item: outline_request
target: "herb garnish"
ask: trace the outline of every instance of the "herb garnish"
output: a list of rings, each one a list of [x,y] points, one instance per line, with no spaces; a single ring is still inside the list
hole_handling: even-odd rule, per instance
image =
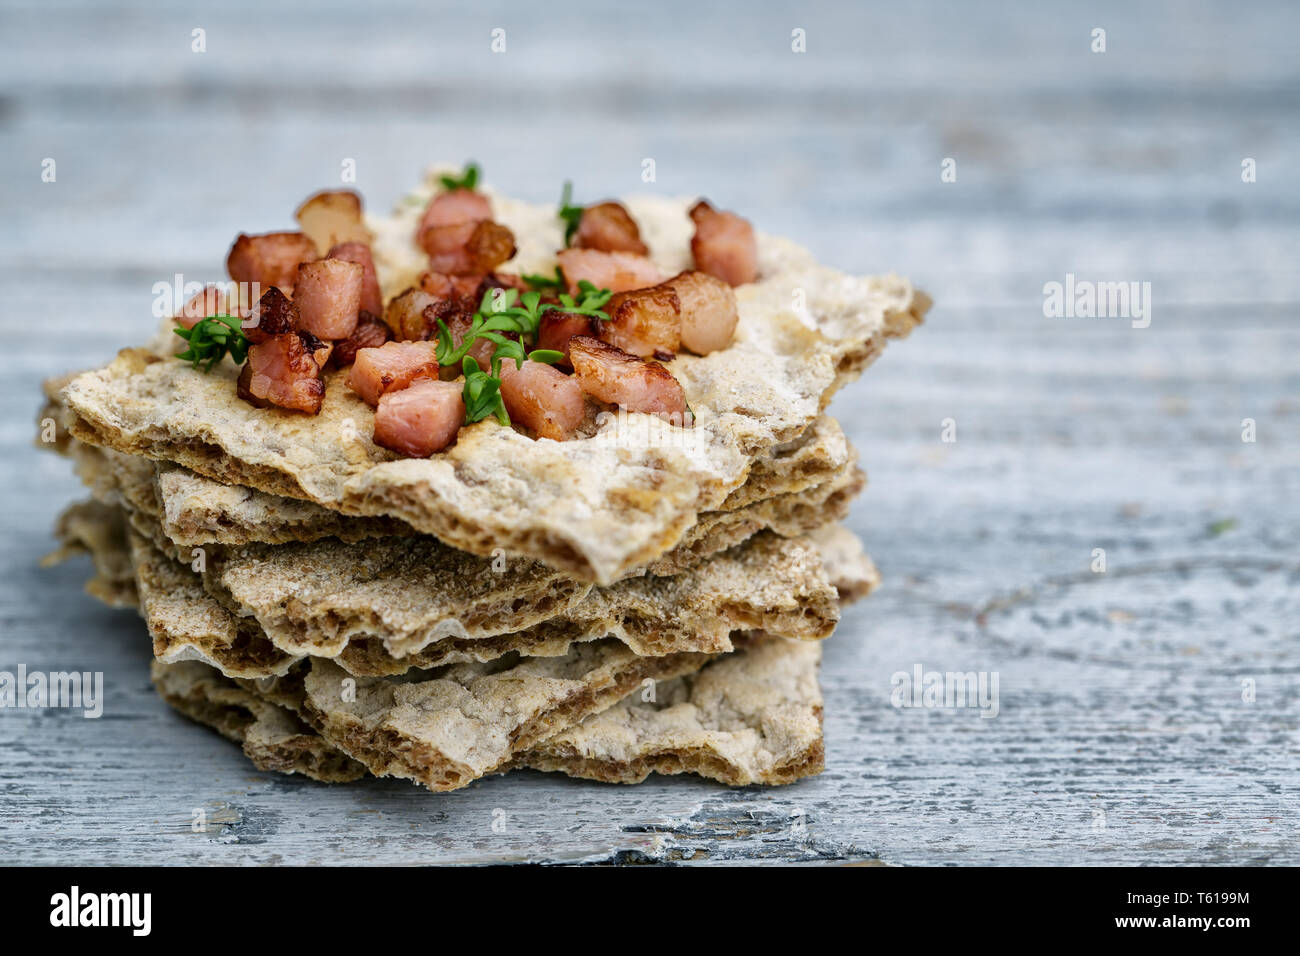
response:
[[[477,184],[480,172],[480,167],[472,161],[467,164],[460,178],[453,175],[441,175],[439,179],[444,188],[450,191],[459,189],[474,190]]]
[[[572,238],[578,227],[584,211],[584,207],[572,205],[572,182],[565,181],[557,214],[559,218],[565,222],[564,244],[566,248],[570,246]]]
[[[533,290],[520,295],[517,289],[488,289],[485,294],[458,347],[445,320],[439,319],[436,348],[437,361],[443,366],[461,365],[465,375],[464,396],[467,424],[494,415],[503,424],[509,424],[509,418],[499,394],[501,362],[511,360],[520,368],[525,360],[553,364],[563,359],[561,351],[541,349],[528,350],[527,343],[536,342],[542,317],[548,311],[562,311],[608,320],[609,316],[600,308],[613,296],[610,290],[596,289],[592,283],[584,280],[578,284],[580,294],[577,300],[567,294],[561,294],[559,303],[542,303],[540,293]],[[494,343],[489,369],[482,369],[468,353],[479,339]]]
[[[224,314],[204,317],[189,330],[178,326],[173,332],[188,342],[188,349],[175,355],[179,359],[192,362],[194,368],[209,372],[228,353],[237,364],[243,363],[246,358],[249,342],[241,327],[242,318]]]
[[[568,286],[559,266],[556,266],[554,278],[536,274],[525,274],[521,276],[522,280],[532,288],[538,290],[562,289]]]
[[[467,355],[463,360],[462,367],[465,379],[463,398],[466,410],[465,420],[466,424],[476,422],[493,414],[502,425],[508,425],[510,420],[500,393],[501,380],[480,369],[476,360]]]

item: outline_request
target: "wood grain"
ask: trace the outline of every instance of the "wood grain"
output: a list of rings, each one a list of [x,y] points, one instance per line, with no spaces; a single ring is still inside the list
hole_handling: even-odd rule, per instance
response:
[[[0,858],[9,863],[343,863],[879,861],[890,864],[1300,863],[1300,633],[1300,319],[1298,10],[1293,4],[1093,5],[1079,12],[1031,4],[749,5],[726,14],[696,5],[665,5],[650,19],[635,5],[458,6],[240,3],[182,11],[138,3],[8,3],[0,11],[0,170],[8,228],[0,232],[0,320],[11,361],[1,428],[0,668],[103,670],[109,695],[99,721],[62,711],[0,711]],[[684,778],[619,789],[524,772],[439,797],[391,780],[334,788],[253,771],[237,749],[170,713],[148,688],[145,632],[132,613],[107,611],[81,592],[84,563],[39,570],[54,514],[80,491],[65,462],[30,447],[41,378],[101,361],[151,328],[151,285],[174,274],[214,278],[234,233],[286,227],[297,199],[336,181],[343,158],[356,158],[360,187],[376,208],[395,201],[427,161],[473,156],[498,186],[541,201],[572,177],[583,200],[642,188],[707,195],[849,270],[905,272],[937,298],[931,319],[834,405],[872,479],[851,520],[886,575],[883,590],[847,615],[825,656],[827,772],[791,788],[730,790]],[[1151,281],[1155,308],[1147,330],[1120,320],[1043,318],[1041,286],[1069,272],[1099,281]],[[1000,712],[891,707],[891,675],[917,666],[939,671],[997,671]],[[507,29],[507,53],[489,54],[490,29]],[[1108,52],[1089,53],[1089,31],[1107,29]],[[939,182],[942,158],[957,159],[957,183]],[[192,28],[207,29],[208,53],[190,52]],[[790,53],[792,28],[807,30],[808,53]],[[57,159],[57,182],[40,182],[42,158]],[[1258,182],[1241,182],[1242,158],[1257,160]],[[640,183],[643,158],[656,159],[657,182]],[[1093,548],[1106,549],[1107,573],[1090,571]],[[1257,421],[1258,441],[1241,442],[1242,418]],[[943,419],[956,420],[957,442],[940,441]],[[190,831],[195,809],[207,813],[208,832]],[[573,57],[574,36],[600,38]]]

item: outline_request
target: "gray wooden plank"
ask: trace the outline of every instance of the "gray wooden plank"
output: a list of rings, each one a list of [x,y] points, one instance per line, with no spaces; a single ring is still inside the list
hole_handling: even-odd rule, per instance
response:
[[[412,2],[371,12],[349,3],[259,5],[241,1],[203,8],[11,2],[0,9],[0,174],[9,228],[0,233],[0,327],[11,345],[1,430],[0,667],[103,670],[109,695],[100,721],[58,712],[0,711],[0,857],[8,862],[277,863],[568,861],[877,861],[895,864],[1026,863],[1296,863],[1300,488],[1299,181],[1286,172],[1299,144],[1295,5],[1091,5],[1082,13],[1029,4],[747,5],[745,17],[666,5],[658,15],[586,2],[514,11],[495,3],[434,17]],[[390,780],[334,788],[253,771],[236,748],[171,714],[147,687],[147,638],[133,614],[106,610],[80,592],[85,562],[39,570],[56,510],[81,493],[64,462],[30,447],[40,378],[101,361],[150,329],[151,284],[174,273],[216,270],[235,231],[286,226],[294,203],[354,155],[371,205],[392,203],[426,161],[479,157],[496,183],[543,201],[569,176],[591,197],[639,188],[640,158],[656,157],[662,193],[705,192],[855,272],[898,268],[937,295],[931,320],[835,402],[872,478],[851,519],[885,574],[885,589],[848,614],[825,654],[827,773],[789,788],[729,790],[683,778],[618,789],[525,772],[438,796]],[[1152,281],[1156,312],[1148,330],[1112,320],[1043,318],[1041,285],[1064,276]],[[1000,714],[890,706],[891,676],[919,665],[937,671],[997,671]],[[496,145],[491,130],[558,130],[542,150]],[[505,24],[511,52],[490,60],[485,31]],[[602,39],[579,61],[555,53],[595,30]],[[214,46],[204,59],[187,51],[200,17]],[[791,26],[809,29],[809,54],[787,54]],[[1109,53],[1085,53],[1091,27],[1108,28]],[[939,183],[939,159],[958,157],[958,183]],[[39,161],[58,156],[59,182],[39,182]],[[1241,157],[1259,159],[1259,182],[1240,182]],[[189,830],[196,807],[217,824],[206,834]],[[1239,440],[1244,417],[1257,420],[1258,442]],[[1106,574],[1088,569],[1096,547],[1107,550]],[[940,441],[942,419],[956,419],[957,442]]]

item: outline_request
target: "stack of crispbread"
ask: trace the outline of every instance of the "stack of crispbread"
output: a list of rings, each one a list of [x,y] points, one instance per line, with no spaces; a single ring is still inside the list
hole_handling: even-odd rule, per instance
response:
[[[696,418],[689,430],[643,415],[613,415],[594,436],[566,442],[533,439],[489,420],[464,428],[454,446],[427,459],[398,458],[368,441],[370,408],[328,378],[323,412],[315,417],[254,407],[236,398],[230,361],[205,375],[171,357],[177,341],[164,334],[99,369],[46,383],[45,437],[71,459],[93,496],[59,518],[60,555],[89,551],[96,570],[87,590],[111,605],[138,608],[153,640],[153,683],[169,705],[240,744],[255,766],[330,781],[397,775],[438,791],[460,788],[480,777],[522,767],[632,784],[652,773],[695,773],[729,784],[781,784],[821,771],[823,764],[820,644],[835,629],[841,604],[870,592],[877,574],[858,541],[838,524],[865,482],[854,451],[826,409],[834,392],[923,317],[929,300],[898,278],[853,278],[816,265],[806,252],[785,240],[759,236],[760,281],[736,289],[741,319],[733,346],[705,357],[679,356],[672,365]],[[390,218],[369,220],[384,294],[405,288],[424,267],[409,238],[429,185]],[[519,272],[552,272],[561,237],[551,209],[492,196],[496,214],[517,236]],[[657,262],[668,274],[690,265],[686,202],[629,199]]]

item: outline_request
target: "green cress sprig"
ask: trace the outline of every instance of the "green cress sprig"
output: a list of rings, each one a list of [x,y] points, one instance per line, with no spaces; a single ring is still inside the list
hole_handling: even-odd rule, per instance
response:
[[[610,317],[601,309],[613,295],[609,290],[599,289],[585,280],[580,282],[578,299],[563,293],[559,303],[542,303],[539,291],[487,290],[459,346],[455,345],[451,332],[444,320],[439,319],[436,352],[438,363],[445,366],[461,365],[465,378],[463,396],[466,409],[466,423],[472,423],[493,414],[503,425],[510,422],[500,394],[500,369],[502,361],[511,360],[520,368],[525,360],[553,364],[563,359],[563,353],[555,350],[528,349],[526,342],[536,342],[544,313],[553,310],[585,315],[605,320]],[[467,354],[478,340],[490,341],[493,346],[489,369],[481,369],[475,359]]]
[[[565,181],[557,215],[565,224],[564,240],[565,248],[569,247],[573,236],[577,230],[585,207],[572,205],[572,182]]]
[[[190,361],[194,367],[207,373],[228,354],[238,364],[242,364],[246,359],[249,342],[241,327],[242,318],[224,314],[204,317],[189,330],[179,326],[173,331],[188,343],[188,349],[175,355],[178,359]]]
[[[565,288],[567,284],[559,266],[556,266],[554,278],[536,274],[525,274],[521,276],[522,280],[534,290],[559,290]]]
[[[445,189],[451,191],[459,189],[475,190],[480,174],[480,168],[477,163],[470,160],[459,178],[453,175],[442,175],[438,178]]]

